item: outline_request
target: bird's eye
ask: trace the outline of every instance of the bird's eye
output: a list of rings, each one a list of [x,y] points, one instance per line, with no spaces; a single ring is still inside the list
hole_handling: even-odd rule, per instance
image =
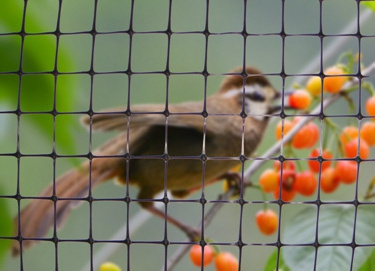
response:
[[[253,101],[257,102],[261,102],[265,101],[265,96],[261,93],[258,91],[254,91],[250,93],[246,93],[245,96]]]

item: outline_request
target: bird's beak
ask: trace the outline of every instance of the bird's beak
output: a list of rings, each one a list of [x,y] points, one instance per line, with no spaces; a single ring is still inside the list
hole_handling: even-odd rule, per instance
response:
[[[281,93],[279,91],[275,91],[274,100],[276,100],[280,98],[281,97]]]

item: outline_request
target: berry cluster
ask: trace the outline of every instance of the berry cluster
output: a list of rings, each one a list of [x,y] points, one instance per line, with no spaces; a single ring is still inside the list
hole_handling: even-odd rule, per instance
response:
[[[308,108],[312,102],[313,98],[319,98],[322,93],[322,89],[328,93],[334,94],[339,92],[343,87],[348,78],[345,74],[345,67],[341,65],[338,65],[327,68],[324,72],[325,76],[326,76],[323,80],[323,89],[322,86],[322,80],[319,76],[314,76],[309,79],[306,85],[305,89],[298,89],[293,92],[289,97],[289,106],[290,106],[296,109],[304,110]]]
[[[371,96],[366,102],[366,111],[367,115],[374,118],[362,122],[361,128],[354,126],[347,126],[340,130],[339,126],[335,124],[330,120],[324,120],[332,130],[330,142],[337,142],[337,149],[323,141],[323,147],[317,147],[320,135],[318,125],[311,121],[306,124],[294,134],[290,142],[285,143],[285,151],[293,154],[294,150],[305,149],[310,149],[307,165],[302,165],[300,160],[286,160],[281,163],[278,161],[274,162],[273,167],[265,169],[259,177],[259,186],[264,193],[272,193],[275,200],[292,201],[297,194],[308,197],[315,194],[319,185],[321,192],[332,193],[342,184],[351,184],[356,182],[358,169],[357,158],[364,160],[369,158],[370,152],[370,147],[375,145],[375,91],[369,87]],[[288,97],[289,106],[296,110],[302,110],[308,113],[311,106],[319,103],[323,93],[335,94],[342,90],[344,85],[349,79],[346,72],[351,69],[340,64],[330,67],[324,71],[325,78],[314,76],[309,79],[305,87],[299,87]],[[277,215],[274,211],[266,208],[256,214],[256,223],[261,233],[270,235],[276,232],[279,223]],[[297,116],[292,119],[284,119],[278,123],[275,129],[276,140],[282,140],[302,119]],[[345,157],[335,161],[334,157]]]
[[[214,259],[215,263],[215,267],[217,271],[237,271],[239,264],[237,258],[232,254],[228,252],[219,252],[215,251],[213,247],[209,245],[204,246],[204,248],[202,251],[202,246],[198,245],[193,245],[191,248],[189,253],[191,261],[193,264],[199,267],[206,266],[210,265]]]

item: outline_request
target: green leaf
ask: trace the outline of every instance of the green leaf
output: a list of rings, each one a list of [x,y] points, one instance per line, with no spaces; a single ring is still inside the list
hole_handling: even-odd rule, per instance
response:
[[[275,250],[270,256],[268,259],[264,269],[264,271],[272,271],[279,270],[286,271],[290,271],[290,269],[286,266],[284,261],[282,257],[282,251],[280,251],[280,254],[278,258],[278,250]],[[277,265],[278,262],[278,267]],[[276,269],[277,268],[279,269]]]
[[[72,76],[68,79],[60,80],[51,74],[33,74],[36,72],[49,72],[53,71],[59,59],[65,59],[57,67],[62,70],[72,70],[73,61],[68,52],[67,48],[59,47],[58,55],[58,59],[56,59],[57,40],[55,35],[26,35],[24,41],[22,55],[23,55],[22,62],[20,65],[22,42],[21,36],[16,34],[0,36],[0,72],[18,72],[21,64],[23,72],[27,72],[21,77],[16,74],[4,74],[0,75],[0,101],[10,110],[17,110],[19,105],[21,111],[28,112],[52,112],[55,102],[59,104],[65,111],[73,111],[75,99],[76,101],[75,81]],[[23,9],[23,1],[5,1],[0,10],[0,29],[5,32],[15,32],[20,31]],[[56,141],[63,150],[68,153],[74,153],[74,137],[71,131],[74,126],[77,122],[73,115],[64,115],[64,120],[57,123],[55,129],[59,131],[56,135]],[[35,30],[42,29],[37,13],[28,10],[26,30],[28,28]],[[34,118],[33,122],[40,130],[40,131],[48,136],[52,133],[50,126],[46,124],[45,118]],[[55,98],[57,90],[59,95]]]
[[[353,266],[353,270],[358,270],[368,258],[372,252],[372,248],[367,246],[357,247],[354,251],[350,245],[354,237],[355,243],[360,245],[373,244],[375,241],[375,207],[367,205],[362,205],[358,207],[356,217],[354,205],[323,205],[320,209],[319,218],[317,222],[317,208],[307,208],[293,217],[286,229],[283,243],[289,244],[283,248],[283,256],[286,263],[292,270],[347,270],[352,265],[351,260],[354,252]],[[320,245],[317,252],[313,244],[317,241]],[[318,224],[318,230],[315,228]]]
[[[359,270],[360,271],[374,271],[375,269],[375,249],[373,249],[371,254],[370,257],[368,257],[367,261],[363,264]]]
[[[6,203],[7,199],[0,199],[0,237],[8,237],[12,236],[12,220],[7,202]],[[5,239],[0,238],[0,266],[1,266],[7,253],[9,252],[9,249],[11,244],[11,240]],[[0,186],[0,195],[4,195],[3,191],[2,190]]]
[[[375,12],[375,2],[373,1],[368,1],[366,2],[362,1],[361,3],[367,7],[368,8]]]
[[[0,32],[4,33],[5,32],[16,32],[21,30],[24,4],[23,1],[2,1],[1,5],[0,14],[0,20],[3,24],[0,24]]]

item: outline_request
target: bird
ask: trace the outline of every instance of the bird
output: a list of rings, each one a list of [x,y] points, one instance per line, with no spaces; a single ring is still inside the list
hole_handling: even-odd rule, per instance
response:
[[[128,184],[137,186],[139,190],[137,198],[132,200],[138,202],[142,207],[163,218],[186,232],[191,238],[191,230],[176,219],[154,207],[154,198],[158,193],[168,190],[175,197],[186,197],[193,191],[213,181],[217,180],[227,172],[241,163],[241,157],[250,157],[262,140],[271,115],[282,108],[274,102],[280,98],[280,94],[261,71],[252,66],[242,66],[227,74],[217,92],[201,101],[184,102],[177,104],[139,104],[87,114],[82,120],[83,124],[93,131],[118,131],[117,135],[88,155],[87,161],[64,174],[45,189],[36,199],[32,199],[15,218],[15,234],[18,238],[13,242],[12,253],[15,257],[22,250],[31,246],[46,235],[52,226],[59,227],[63,225],[71,210],[78,201],[87,198],[90,190],[96,188],[98,184],[115,178],[117,184]]]

